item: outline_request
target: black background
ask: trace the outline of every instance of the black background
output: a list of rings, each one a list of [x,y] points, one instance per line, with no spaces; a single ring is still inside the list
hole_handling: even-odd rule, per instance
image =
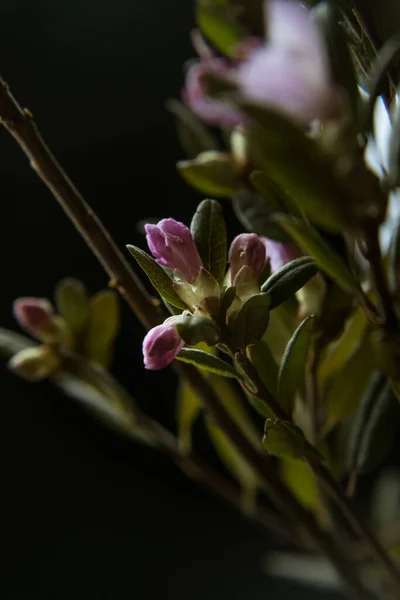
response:
[[[148,450],[128,444],[98,424],[48,384],[28,385],[7,372],[2,364],[0,371],[0,441],[3,555],[1,581],[7,600],[32,599],[142,599],[154,597],[201,600],[277,598],[320,598],[329,596],[269,580],[259,567],[259,561],[269,544],[266,536],[184,478],[167,460]],[[188,221],[195,207],[196,195],[179,179],[174,163],[181,155],[172,120],[164,108],[165,99],[179,95],[182,78],[181,64],[193,54],[187,36],[193,21],[193,6],[189,0],[116,0],[109,2],[94,0],[2,0],[0,7],[0,70],[18,99],[32,111],[46,140],[89,202],[106,223],[122,248],[126,242],[143,244],[134,226],[138,218],[172,216]],[[0,248],[1,264],[0,325],[15,328],[11,313],[12,299],[22,295],[50,296],[59,277],[71,275],[84,280],[92,293],[108,285],[105,274],[7,133],[0,129]],[[173,382],[171,374],[143,371],[140,344],[142,330],[129,312],[123,308],[124,328],[118,342],[118,358],[114,371],[150,413],[173,426]]]

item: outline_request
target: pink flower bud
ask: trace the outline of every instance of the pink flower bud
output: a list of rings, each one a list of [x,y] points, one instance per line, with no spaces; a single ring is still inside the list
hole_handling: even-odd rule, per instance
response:
[[[271,273],[275,272],[287,263],[295,259],[303,256],[303,254],[299,247],[291,243],[283,243],[267,238],[262,238],[265,244],[267,257],[270,259]]]
[[[148,332],[143,341],[143,348],[144,364],[146,369],[157,370],[164,368],[170,364],[184,346],[184,342],[179,335],[172,319],[168,319],[162,324],[155,327]]]
[[[202,266],[202,262],[197,250],[196,246],[189,228],[183,224],[171,218],[161,220],[157,225],[147,224],[145,226],[146,236],[149,248],[151,252],[159,264],[166,266],[177,271],[187,281],[192,282],[197,276]]]
[[[52,305],[48,300],[31,297],[23,297],[14,301],[13,306],[14,315],[21,327],[34,336],[42,337],[42,336],[52,332],[54,325],[54,314]]]
[[[243,266],[250,267],[256,277],[261,274],[265,264],[266,256],[266,251],[265,246],[261,238],[257,235],[253,233],[249,234],[241,234],[236,237],[231,244],[229,254],[229,259],[231,270],[231,281],[233,285],[236,277]]]

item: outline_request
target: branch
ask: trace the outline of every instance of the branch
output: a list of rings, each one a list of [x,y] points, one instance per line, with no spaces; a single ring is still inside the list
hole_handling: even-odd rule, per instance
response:
[[[160,316],[151,298],[147,293],[101,222],[77,190],[49,150],[39,132],[29,111],[22,109],[11,94],[7,85],[0,78],[0,119],[4,126],[15,139],[29,159],[32,167],[50,190],[115,283],[116,287],[136,314],[146,329],[154,326],[161,322]],[[370,598],[353,567],[346,559],[326,533],[320,529],[314,518],[297,500],[281,480],[268,456],[260,454],[248,440],[222,404],[210,385],[192,365],[180,362],[176,364],[175,370],[186,379],[197,392],[203,403],[219,425],[258,474],[278,510],[284,505],[292,515],[293,525],[300,523],[321,550],[335,566],[355,598],[361,600]]]

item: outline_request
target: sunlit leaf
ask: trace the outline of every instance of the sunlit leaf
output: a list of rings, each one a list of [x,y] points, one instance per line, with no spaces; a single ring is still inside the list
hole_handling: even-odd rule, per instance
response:
[[[177,167],[179,172],[186,182],[206,196],[219,197],[230,197],[234,195],[239,187],[240,183],[236,173],[233,160],[230,154],[214,151],[208,151],[200,154],[195,158],[178,162]]]
[[[318,270],[314,260],[309,257],[303,257],[294,260],[288,263],[272,274],[262,286],[262,291],[269,294],[271,297],[270,311],[280,305],[302,288],[310,279],[315,276]]]
[[[200,350],[187,348],[183,348],[180,352],[177,357],[178,360],[192,364],[201,369],[221,376],[240,379],[240,375],[239,374],[232,365],[217,357]]]
[[[147,276],[154,287],[165,300],[173,306],[183,310],[187,309],[187,305],[181,299],[173,288],[173,281],[166,272],[155,260],[142,250],[132,245],[127,245],[127,248],[134,257]]]

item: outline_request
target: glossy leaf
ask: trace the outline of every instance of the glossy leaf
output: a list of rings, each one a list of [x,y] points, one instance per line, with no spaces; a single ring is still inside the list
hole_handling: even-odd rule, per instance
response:
[[[318,450],[311,445],[306,439],[301,429],[290,422],[282,421],[274,419],[267,419],[265,426],[265,433],[263,439],[263,445],[268,454],[281,458],[288,458],[293,459],[304,458],[308,458],[320,460],[322,458]]]
[[[182,147],[189,158],[195,158],[202,152],[213,150],[218,150],[219,146],[217,141],[211,133],[191,111],[183,104],[177,100],[172,99],[167,101],[167,108],[174,116],[176,121],[179,139]]]
[[[246,352],[248,358],[256,370],[258,375],[263,383],[273,396],[276,397],[277,393],[278,377],[278,367],[266,343],[262,341],[255,344],[247,345]]]
[[[201,409],[201,404],[197,395],[186,381],[181,380],[179,384],[177,400],[177,414],[178,436],[181,451],[184,453],[190,453],[192,444],[192,429]]]
[[[233,198],[233,208],[237,218],[246,230],[271,239],[282,242],[287,242],[292,241],[290,237],[281,226],[272,220],[272,216],[279,208],[274,209],[274,205],[269,202],[271,198],[267,199],[258,194],[243,187]]]
[[[207,151],[190,160],[180,161],[177,164],[178,171],[187,183],[206,196],[219,197],[229,197],[235,194],[239,186],[239,181],[234,169],[234,163],[230,154],[214,151]]]
[[[183,348],[176,358],[180,360],[194,365],[200,369],[226,377],[241,379],[239,374],[232,365],[221,359],[201,350],[187,348]]]
[[[67,278],[61,280],[58,284],[55,291],[55,299],[57,308],[59,313],[65,320],[70,330],[74,333],[78,333],[82,328],[87,317],[88,311],[88,301],[86,289],[83,283],[73,278]]]
[[[83,344],[84,344],[84,353],[87,358],[105,367],[109,365],[112,354],[114,340],[118,332],[120,321],[120,308],[119,301],[115,293],[109,290],[100,292],[91,298],[88,305],[88,313],[85,325]]]
[[[305,284],[317,274],[318,269],[314,260],[309,257],[303,257],[294,260],[288,263],[272,274],[262,286],[261,290],[271,296],[271,301],[270,310],[280,305],[302,288]]]
[[[132,245],[128,245],[127,248],[134,257],[142,269],[146,274],[154,287],[161,296],[171,305],[182,310],[187,309],[187,305],[181,299],[175,291],[173,287],[173,282],[167,273],[155,260],[142,250]]]
[[[321,269],[335,281],[344,291],[354,294],[358,294],[359,290],[357,282],[352,274],[344,262],[319,234],[316,230],[308,226],[303,222],[297,219],[284,215],[280,215],[275,217],[285,230],[291,235],[293,240],[302,248],[304,252],[310,255]]]
[[[270,298],[268,294],[261,293],[250,297],[244,304],[239,311],[235,319],[233,326],[233,332],[234,342],[239,349],[243,349],[250,344],[254,344],[260,340],[264,334],[267,328],[269,320],[269,314]]]
[[[205,268],[218,282],[222,282],[225,274],[227,257],[227,237],[225,223],[221,205],[216,200],[207,199],[200,203],[192,220],[191,227],[192,234]]]
[[[281,403],[291,412],[293,405],[293,397],[296,392],[305,382],[306,369],[310,346],[312,338],[314,322],[312,317],[307,317],[299,326],[294,333],[287,346],[279,367],[278,382],[278,397]]]

